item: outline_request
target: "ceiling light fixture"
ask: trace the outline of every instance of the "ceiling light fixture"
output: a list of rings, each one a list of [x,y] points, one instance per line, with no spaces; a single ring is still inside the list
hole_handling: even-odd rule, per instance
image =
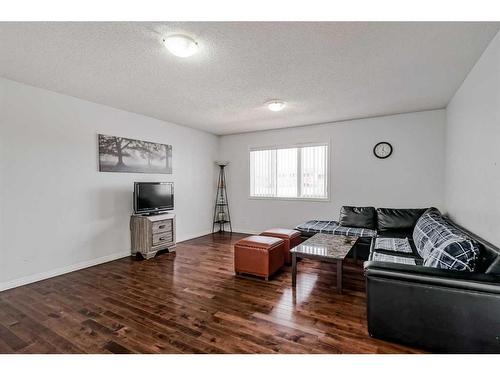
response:
[[[286,106],[286,103],[284,101],[275,99],[266,103],[268,109],[275,112],[280,111]]]
[[[178,34],[177,35],[173,35],[166,37],[163,41],[164,45],[170,52],[176,56],[181,57],[188,57],[196,53],[198,49],[198,45],[195,40],[187,36]]]

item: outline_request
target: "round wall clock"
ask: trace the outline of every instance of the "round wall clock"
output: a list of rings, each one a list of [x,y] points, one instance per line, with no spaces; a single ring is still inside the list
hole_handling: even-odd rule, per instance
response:
[[[387,142],[379,142],[374,146],[373,151],[374,155],[378,158],[383,159],[388,158],[392,153],[393,149],[391,144]]]

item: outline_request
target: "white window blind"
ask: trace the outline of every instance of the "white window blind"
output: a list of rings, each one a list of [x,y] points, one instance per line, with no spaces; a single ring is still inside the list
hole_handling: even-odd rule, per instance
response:
[[[258,197],[297,198],[324,199],[328,198],[327,174],[328,168],[328,147],[325,143],[320,145],[309,145],[262,149],[255,149],[250,151],[250,196]]]

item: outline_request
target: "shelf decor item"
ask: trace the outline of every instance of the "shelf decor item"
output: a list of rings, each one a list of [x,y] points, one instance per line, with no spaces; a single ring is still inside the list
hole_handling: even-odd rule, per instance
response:
[[[230,163],[227,161],[216,161],[215,163],[219,166],[220,170],[217,185],[217,190],[215,202],[212,233],[215,233],[216,227],[218,224],[218,232],[226,232],[226,226],[230,227],[229,228],[229,232],[232,233],[232,229],[227,196],[225,173],[225,167]]]

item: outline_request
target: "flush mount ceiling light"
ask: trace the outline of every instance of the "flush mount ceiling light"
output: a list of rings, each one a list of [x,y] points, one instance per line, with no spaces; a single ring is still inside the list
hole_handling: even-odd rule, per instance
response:
[[[173,35],[166,37],[163,41],[164,45],[170,52],[176,56],[181,57],[188,57],[196,53],[198,49],[198,45],[195,40],[187,36],[178,34],[177,35]]]
[[[280,111],[286,106],[286,103],[284,101],[275,99],[270,101],[269,101],[266,103],[265,104],[267,105],[268,109],[275,112]]]

